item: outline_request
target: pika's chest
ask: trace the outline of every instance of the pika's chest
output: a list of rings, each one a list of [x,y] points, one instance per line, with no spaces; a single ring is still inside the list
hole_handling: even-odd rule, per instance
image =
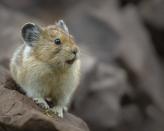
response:
[[[49,92],[47,92],[49,95],[53,93],[54,95],[54,93],[59,94],[63,94],[71,92],[75,89],[78,81],[78,75],[74,72],[70,71],[72,72],[58,73],[56,73],[44,74],[41,79],[42,79],[41,85],[45,88],[47,88],[47,91]]]

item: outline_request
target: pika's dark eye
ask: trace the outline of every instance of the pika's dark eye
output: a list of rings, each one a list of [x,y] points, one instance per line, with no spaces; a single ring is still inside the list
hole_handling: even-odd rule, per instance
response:
[[[57,37],[54,41],[54,42],[56,45],[60,45],[61,44],[61,40],[58,38]]]

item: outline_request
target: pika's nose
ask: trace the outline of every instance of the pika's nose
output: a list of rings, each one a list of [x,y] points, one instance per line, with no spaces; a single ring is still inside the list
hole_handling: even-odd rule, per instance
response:
[[[78,51],[78,48],[77,47],[72,49],[72,53],[76,55]]]

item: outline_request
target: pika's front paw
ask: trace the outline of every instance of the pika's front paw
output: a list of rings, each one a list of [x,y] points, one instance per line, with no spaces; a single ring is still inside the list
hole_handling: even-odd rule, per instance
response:
[[[63,118],[63,107],[59,106],[56,106],[52,108],[51,111],[56,115],[61,118]]]
[[[49,106],[46,101],[42,98],[33,98],[33,100],[37,105],[46,110],[47,109],[49,109]]]

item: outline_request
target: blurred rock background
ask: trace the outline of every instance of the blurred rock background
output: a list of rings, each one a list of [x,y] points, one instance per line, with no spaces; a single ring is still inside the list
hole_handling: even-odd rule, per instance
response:
[[[0,0],[0,63],[5,65],[5,60],[11,57],[12,54],[15,49],[22,41],[20,35],[20,30],[22,25],[29,21],[38,23],[42,25],[52,24],[59,19],[64,19],[69,27],[71,33],[75,36],[76,40],[81,48],[82,70],[82,74],[81,83],[74,97],[69,111],[86,121],[91,131],[164,131],[164,70],[163,66],[164,54],[164,0],[89,0],[80,0],[82,1],[71,0]]]

